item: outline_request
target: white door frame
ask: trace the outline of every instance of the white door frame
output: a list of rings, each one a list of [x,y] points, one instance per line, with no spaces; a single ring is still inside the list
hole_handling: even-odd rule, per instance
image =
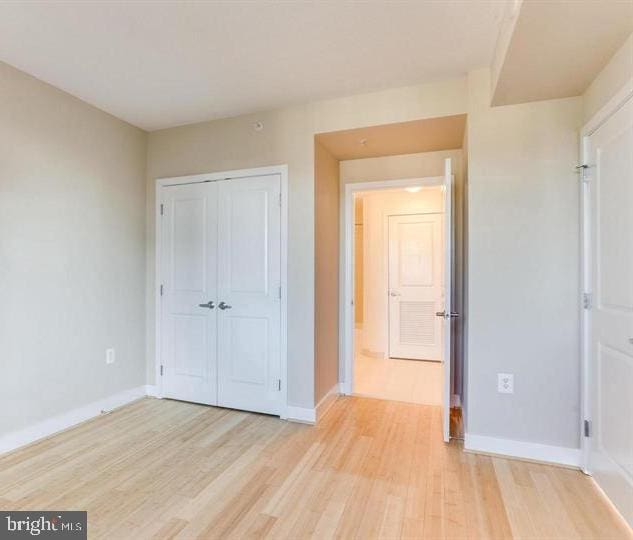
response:
[[[155,367],[156,393],[159,398],[163,398],[163,381],[160,362],[161,354],[160,344],[161,330],[161,285],[162,281],[161,270],[161,209],[163,204],[162,191],[164,187],[185,184],[210,182],[255,176],[262,176],[279,174],[281,182],[281,252],[281,286],[280,347],[281,351],[280,366],[281,388],[280,417],[286,420],[288,407],[287,338],[287,301],[288,223],[288,165],[283,165],[234,170],[220,172],[174,177],[159,178],[155,180],[156,193],[155,202],[155,311]]]
[[[591,373],[591,309],[585,309],[584,304],[586,297],[591,303],[592,285],[592,278],[591,269],[592,265],[591,236],[592,217],[591,212],[591,196],[589,183],[583,180],[585,167],[589,167],[588,142],[590,136],[633,97],[633,77],[582,127],[580,134],[580,163],[579,167],[580,177],[580,230],[581,242],[580,265],[580,296],[581,300],[579,304],[580,314],[580,350],[581,360],[580,389],[581,405],[580,409],[581,469],[586,474],[591,474],[589,463],[590,451],[590,440],[584,436],[585,421],[591,422],[592,416],[591,412],[590,387],[592,382]]]
[[[339,376],[341,393],[348,395],[353,394],[354,368],[354,308],[353,304],[354,294],[354,193],[362,191],[375,191],[402,188],[416,186],[442,186],[444,182],[444,176],[431,177],[341,184],[341,235],[340,258],[340,281],[343,285],[339,292],[339,355],[340,361]]]

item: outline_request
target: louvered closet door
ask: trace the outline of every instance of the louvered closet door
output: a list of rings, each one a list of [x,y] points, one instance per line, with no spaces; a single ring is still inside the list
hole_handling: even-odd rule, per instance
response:
[[[280,239],[281,214],[280,209],[280,175],[268,175],[258,177],[240,178],[219,182],[219,205],[218,209],[219,229],[218,301],[225,304],[218,304],[218,402],[220,406],[276,414],[280,413],[280,286],[281,282]]]
[[[419,214],[415,215],[390,216],[388,224],[389,245],[388,262],[389,278],[389,357],[440,361],[442,357],[442,319],[435,316],[436,312],[443,310],[442,285],[443,280],[442,223],[442,214]]]

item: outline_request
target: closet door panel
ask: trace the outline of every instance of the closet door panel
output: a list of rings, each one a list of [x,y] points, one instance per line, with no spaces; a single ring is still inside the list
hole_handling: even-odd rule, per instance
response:
[[[279,296],[280,278],[280,175],[268,176],[241,178],[218,182],[219,193],[218,222],[218,302],[224,302],[218,305],[218,403],[222,406],[275,414],[280,413],[280,300]]]
[[[216,300],[217,274],[217,186],[211,183],[162,187],[163,214],[161,218],[161,273],[163,289],[161,300],[161,364],[163,368],[162,392],[165,397],[213,405],[217,404],[216,333],[217,329],[216,310],[200,306]]]

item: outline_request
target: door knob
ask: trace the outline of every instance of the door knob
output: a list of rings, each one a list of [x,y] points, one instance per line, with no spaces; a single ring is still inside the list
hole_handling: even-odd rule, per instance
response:
[[[208,303],[204,304],[199,304],[199,307],[205,308],[212,309],[216,306],[215,305],[213,301],[209,301]]]
[[[457,318],[461,315],[460,314],[456,312],[451,312],[447,314],[447,312],[445,311],[440,311],[435,313],[436,317],[447,318]]]
[[[222,310],[231,309],[232,307],[233,306],[229,305],[222,301],[222,302],[219,303],[218,308]]]

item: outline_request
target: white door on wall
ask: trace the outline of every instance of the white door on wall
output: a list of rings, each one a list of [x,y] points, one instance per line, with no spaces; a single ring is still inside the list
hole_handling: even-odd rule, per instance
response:
[[[161,243],[161,310],[160,345],[163,397],[272,414],[281,414],[282,377],[281,372],[281,235],[280,174],[169,186],[162,188]]]
[[[442,322],[435,314],[443,308],[443,251],[442,232],[443,220],[441,214],[417,214],[413,215],[396,215],[388,217],[389,343],[389,357],[438,361],[442,360]]]
[[[633,253],[633,98],[588,138],[586,162],[591,166],[588,170],[590,197],[591,233],[590,247],[592,296],[590,350],[589,394],[592,424],[589,457],[589,471],[629,523],[633,525]]]
[[[222,406],[279,414],[281,387],[280,362],[280,305],[281,301],[280,230],[280,175],[270,175],[219,182],[218,309],[218,404]]]
[[[161,369],[163,373],[163,396],[205,404],[217,404],[216,333],[216,310],[212,308],[217,299],[216,283],[217,225],[215,208],[217,204],[217,187],[213,182],[165,187],[162,191],[161,242],[161,280],[162,284],[161,313]]]

